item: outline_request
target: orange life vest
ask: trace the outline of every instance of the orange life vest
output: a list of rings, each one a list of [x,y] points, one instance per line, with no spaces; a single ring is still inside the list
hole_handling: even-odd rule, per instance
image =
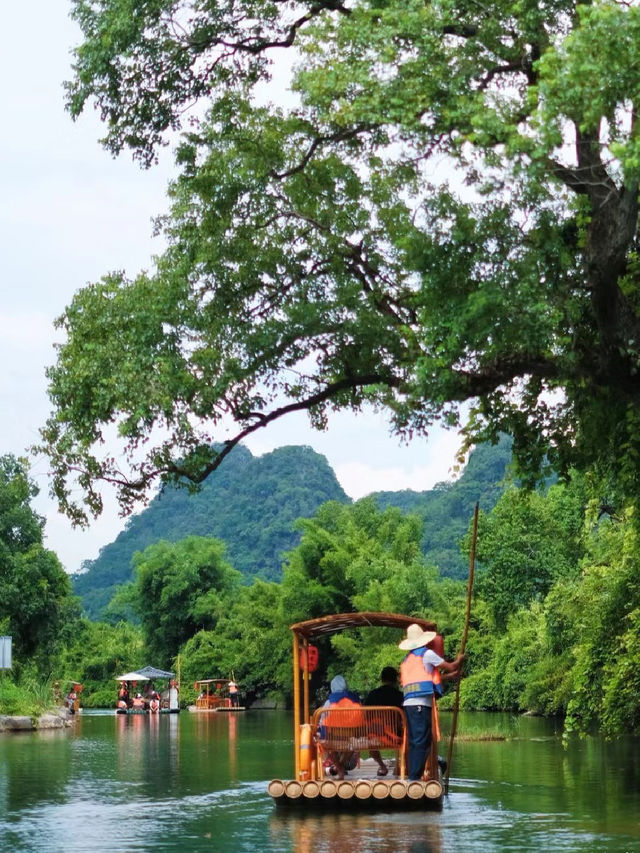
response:
[[[437,695],[442,695],[441,678],[436,666],[430,674],[424,664],[423,657],[425,650],[424,647],[411,651],[407,654],[400,666],[401,682],[405,699]]]
[[[325,726],[346,727],[355,727],[363,725],[364,716],[360,704],[347,696],[344,696],[337,701],[331,701],[330,708],[352,708],[355,710],[334,714],[328,712],[323,722]]]

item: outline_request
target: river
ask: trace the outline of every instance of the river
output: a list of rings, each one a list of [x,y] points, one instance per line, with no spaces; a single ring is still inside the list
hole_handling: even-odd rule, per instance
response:
[[[441,812],[291,815],[276,811],[265,789],[271,778],[292,778],[291,716],[283,712],[257,711],[234,715],[181,713],[159,717],[129,716],[84,711],[70,730],[0,735],[0,851],[84,853],[91,851],[215,851],[219,853],[368,853],[489,853],[493,851],[588,851],[592,853],[640,853],[640,740],[630,738],[608,743],[599,738],[573,739],[563,746],[559,723],[538,718],[466,713],[460,717],[449,792]],[[443,732],[447,730],[450,715],[442,714]]]

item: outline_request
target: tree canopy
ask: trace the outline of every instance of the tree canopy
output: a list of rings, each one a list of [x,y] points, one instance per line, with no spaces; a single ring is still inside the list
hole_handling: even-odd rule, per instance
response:
[[[219,540],[191,536],[175,544],[162,541],[134,555],[135,577],[131,591],[132,606],[140,616],[147,652],[155,658],[158,666],[168,666],[178,651],[181,644],[194,635],[199,629],[213,628],[228,606],[230,597],[239,584],[240,576],[223,558],[224,546]]]
[[[9,454],[0,457],[0,633],[12,635],[13,641],[13,655],[17,672],[31,660],[43,671],[47,672],[56,655],[69,637],[79,616],[79,605],[71,596],[70,582],[55,554],[43,546],[43,520],[29,505],[39,491],[29,477],[26,463]]]
[[[482,598],[487,602],[496,624],[502,630],[506,629],[507,619],[514,611],[546,596],[554,582],[561,578],[577,578],[583,552],[580,539],[585,500],[584,492],[575,481],[570,489],[553,485],[546,494],[535,492],[530,493],[512,488],[505,492],[491,514],[483,517],[478,530],[477,558],[484,569],[479,574],[477,589]]]
[[[160,144],[186,123],[176,155],[180,173],[171,186],[172,212],[158,224],[169,244],[151,272],[131,277],[115,272],[79,292],[59,322],[68,336],[49,375],[53,413],[43,431],[43,447],[52,459],[55,491],[63,508],[79,521],[87,512],[70,491],[77,480],[90,511],[100,511],[99,480],[114,482],[127,509],[155,478],[205,477],[237,440],[292,410],[306,410],[319,428],[332,408],[382,407],[399,436],[427,433],[435,422],[463,428],[467,444],[511,433],[521,470],[534,481],[548,464],[565,474],[571,465],[592,469],[638,495],[640,331],[637,238],[640,137],[637,126],[639,6],[614,0],[468,3],[464,0],[318,0],[307,2],[170,0],[73,0],[73,15],[83,31],[68,92],[68,107],[75,117],[92,101],[106,123],[105,145],[115,153],[127,148],[148,165]],[[294,50],[291,105],[268,103],[271,62]],[[102,453],[102,442],[115,422],[128,460]],[[217,429],[231,418],[238,428],[221,453],[211,446]]]

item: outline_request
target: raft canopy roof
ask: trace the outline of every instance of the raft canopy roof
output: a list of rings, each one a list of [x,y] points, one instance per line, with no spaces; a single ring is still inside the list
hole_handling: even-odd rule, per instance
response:
[[[167,679],[174,678],[175,674],[173,672],[165,671],[152,667],[148,666],[139,670],[126,673],[124,675],[116,676],[114,680],[121,681],[147,681],[156,678],[163,678]]]
[[[384,612],[356,612],[352,613],[334,614],[293,624],[289,628],[298,635],[308,640],[314,638],[331,635],[347,629],[369,627],[387,627],[405,629],[412,624],[419,624],[424,630],[435,631],[436,627],[435,623],[418,617]]]
[[[160,678],[169,679],[175,678],[175,672],[166,671],[149,666],[147,666],[138,671],[140,674],[150,679],[156,678]]]
[[[150,679],[142,675],[138,672],[130,672],[115,677],[115,680],[120,681],[128,682],[137,681],[146,681]]]

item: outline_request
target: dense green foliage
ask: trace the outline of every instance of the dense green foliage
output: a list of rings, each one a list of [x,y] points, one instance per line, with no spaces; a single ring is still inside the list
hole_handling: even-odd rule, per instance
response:
[[[78,604],[71,596],[69,580],[55,554],[43,547],[43,532],[44,520],[35,513],[30,504],[38,490],[29,478],[26,463],[6,454],[0,458],[0,634],[12,636],[14,666],[17,673],[28,664],[34,664],[38,673],[47,674],[65,643],[79,614]]]
[[[131,580],[133,574],[132,555],[161,540],[176,542],[188,536],[214,537],[225,542],[228,560],[247,580],[259,577],[269,580],[280,579],[283,553],[294,547],[300,538],[293,524],[299,517],[310,517],[327,500],[348,501],[325,458],[308,447],[284,447],[256,458],[243,446],[238,446],[223,465],[210,475],[197,492],[168,486],[141,512],[128,520],[125,528],[114,541],[102,548],[97,559],[83,563],[83,572],[73,578],[74,591],[81,596],[85,612],[92,618],[101,618],[118,585]]]
[[[141,629],[126,622],[121,622],[115,625],[96,623],[83,619],[77,626],[62,658],[58,675],[60,682],[63,687],[73,681],[80,682],[83,686],[81,701],[84,707],[114,707],[117,685],[115,679],[117,675],[153,664],[148,658]]]
[[[5,456],[0,502],[3,555],[3,589],[19,588],[30,595],[29,611],[51,619],[48,632],[35,638],[46,637],[46,649],[21,643],[14,647],[14,668],[6,679],[3,712],[38,714],[52,704],[54,680],[64,693],[72,679],[83,683],[82,703],[87,707],[113,706],[117,674],[151,663],[182,672],[182,702],[194,700],[193,681],[205,677],[236,677],[246,702],[265,697],[291,698],[292,688],[290,623],[336,611],[389,610],[432,618],[445,636],[447,654],[453,657],[460,643],[465,600],[465,583],[441,576],[422,554],[423,520],[393,507],[380,508],[374,496],[349,505],[334,501],[323,504],[313,517],[299,520],[300,543],[286,555],[282,581],[240,585],[240,575],[225,562],[223,543],[212,538],[188,537],[176,543],[160,542],[137,554],[135,581],[123,587],[112,607],[137,613],[142,625],[94,623],[76,618],[68,591],[56,604],[47,573],[28,589],[35,576],[10,556],[41,547],[41,522],[28,505],[34,492],[22,463]],[[589,499],[589,483],[576,475],[570,485],[554,484],[541,493],[507,488],[492,510],[480,512],[477,573],[465,676],[461,686],[462,707],[563,715],[566,733],[599,730],[609,735],[640,731],[640,596],[637,528],[633,510],[615,516],[604,513],[599,503]],[[323,701],[331,676],[342,671],[354,688],[364,693],[373,685],[382,666],[399,663],[398,631],[368,630],[335,635],[320,642],[321,664],[312,681],[314,702]],[[20,636],[22,616],[2,628]]]
[[[503,631],[510,613],[532,601],[544,598],[554,582],[562,578],[575,578],[578,574],[583,550],[580,538],[585,500],[584,492],[575,481],[571,490],[555,485],[544,495],[537,493],[528,493],[512,488],[505,493],[490,516],[484,520],[479,530],[478,558],[486,568],[479,578],[478,593],[489,606],[496,626]]]
[[[241,588],[219,621],[215,631],[199,631],[182,647],[181,658],[185,682],[187,689],[191,681],[209,677],[232,677],[240,682],[245,701],[258,697],[277,696],[280,700],[291,695],[291,639],[288,627],[290,620],[282,605],[281,585],[258,580],[251,586]]]
[[[10,716],[28,716],[34,719],[45,713],[51,711],[54,703],[54,687],[50,680],[31,675],[23,676],[18,679],[12,679],[2,678],[2,702],[0,706],[0,714]]]
[[[504,490],[511,461],[511,442],[503,435],[496,446],[482,444],[473,450],[459,478],[454,481],[440,483],[432,490],[418,493],[408,490],[401,492],[383,492],[375,494],[376,501],[381,507],[392,506],[419,517],[422,525],[422,550],[428,562],[438,567],[441,575],[461,579],[467,578],[468,559],[459,546],[467,531],[469,519],[473,514],[476,502],[486,513],[492,509]]]
[[[128,148],[148,164],[167,133],[186,123],[176,153],[180,174],[171,186],[172,210],[160,225],[169,245],[149,274],[111,274],[79,292],[59,322],[67,339],[49,376],[53,412],[42,434],[55,473],[53,487],[63,509],[77,519],[102,508],[97,483],[112,482],[126,509],[157,479],[203,478],[220,460],[211,440],[230,416],[239,430],[224,448],[290,411],[303,410],[322,428],[328,408],[382,407],[399,435],[425,434],[435,422],[461,427],[467,444],[510,433],[519,465],[532,481],[550,465],[561,474],[592,468],[616,496],[640,494],[638,234],[639,139],[637,130],[639,6],[612,0],[468,4],[459,0],[316,0],[211,2],[207,0],[73,0],[73,15],[82,30],[67,102],[74,117],[93,101],[105,122],[105,144],[113,153]],[[296,66],[286,107],[264,103],[272,48],[295,48]],[[116,425],[125,453],[110,453],[102,441]]]
[[[598,518],[588,509],[582,513],[583,523],[579,529],[570,523],[563,527],[554,524],[542,538],[545,553],[560,558],[548,563],[544,587],[533,588],[524,572],[524,584],[518,589],[503,631],[497,627],[493,617],[492,584],[486,585],[487,576],[481,577],[473,629],[469,640],[471,676],[462,684],[461,696],[466,707],[475,708],[525,710],[566,715],[565,726],[567,732],[599,729],[610,735],[640,731],[640,682],[638,671],[640,642],[637,534],[633,518]],[[562,506],[574,517],[576,494],[554,492],[544,499],[557,510]],[[497,596],[504,603],[504,590],[514,577],[511,567],[504,561],[501,570],[492,566],[494,578],[502,572],[505,584]],[[511,518],[504,529],[504,548],[513,546]],[[530,510],[541,510],[539,499],[519,496],[518,502],[530,500]],[[569,568],[564,558],[574,548],[579,560]],[[529,543],[523,538],[521,552],[522,556]]]
[[[231,568],[223,558],[224,546],[218,540],[192,536],[173,544],[162,541],[134,555],[135,575],[131,598],[132,606],[140,617],[147,653],[155,661],[154,665],[161,669],[167,667],[178,652],[181,645],[199,630],[214,629],[240,584],[240,574]]]
[[[447,631],[459,622],[464,586],[452,580],[439,580],[437,570],[426,566],[420,552],[420,519],[405,516],[397,509],[378,510],[373,499],[364,499],[349,507],[335,503],[324,504],[314,518],[301,520],[302,538],[299,546],[290,553],[281,585],[259,583],[243,590],[213,631],[201,631],[183,647],[181,657],[187,680],[233,672],[248,696],[277,692],[292,695],[290,623],[330,613],[360,610],[382,610],[415,614],[429,613]],[[348,674],[354,687],[364,691],[376,682],[379,671],[385,665],[399,662],[400,655],[393,643],[394,631],[363,631],[353,637],[339,636],[320,642],[321,665],[314,677],[314,686],[326,690],[327,679],[340,670]]]

